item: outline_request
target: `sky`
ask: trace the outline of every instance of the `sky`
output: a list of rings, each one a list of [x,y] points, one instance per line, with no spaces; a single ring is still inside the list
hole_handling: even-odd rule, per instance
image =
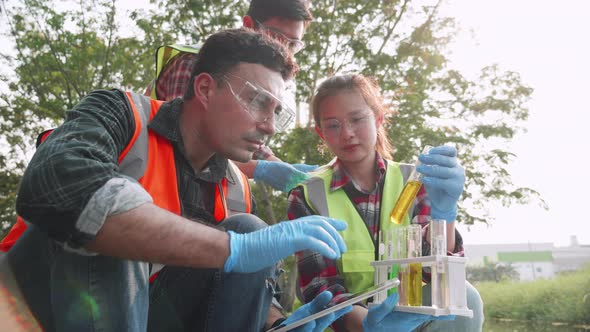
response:
[[[459,228],[466,244],[497,243],[527,243],[550,242],[557,246],[567,246],[570,242],[570,236],[575,235],[580,244],[590,244],[590,220],[588,216],[590,177],[586,168],[590,161],[588,150],[590,143],[590,119],[588,103],[590,84],[590,40],[587,35],[590,30],[590,2],[582,0],[547,1],[521,0],[450,0],[442,11],[457,18],[465,31],[452,46],[452,65],[466,73],[476,74],[483,65],[498,63],[502,69],[515,71],[521,74],[522,81],[535,90],[529,103],[530,117],[525,126],[528,132],[517,137],[510,148],[517,156],[510,168],[514,184],[537,189],[550,208],[547,212],[536,205],[504,207],[490,207],[496,220],[489,226],[482,225]]]
[[[590,176],[585,166],[590,164],[590,155],[587,151],[590,143],[590,111],[587,103],[590,86],[590,40],[587,35],[590,30],[590,0],[563,0],[558,2],[542,0],[445,0],[441,13],[456,17],[464,30],[450,47],[452,66],[473,79],[483,66],[498,63],[502,69],[520,73],[523,83],[535,89],[529,104],[530,117],[526,124],[528,132],[517,137],[509,149],[518,155],[509,169],[514,183],[519,186],[532,187],[539,192],[550,208],[546,211],[536,205],[514,206],[506,208],[499,206],[489,206],[494,219],[489,225],[458,226],[467,244],[550,242],[558,246],[567,246],[571,236],[576,235],[579,243],[590,245],[590,219],[585,208],[590,206],[587,191],[590,186]],[[125,10],[138,7],[139,3],[122,1],[119,15],[126,16]]]

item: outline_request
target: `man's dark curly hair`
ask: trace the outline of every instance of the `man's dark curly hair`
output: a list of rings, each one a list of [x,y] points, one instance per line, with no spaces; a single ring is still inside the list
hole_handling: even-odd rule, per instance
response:
[[[224,30],[210,36],[205,42],[199,51],[198,56],[193,68],[190,81],[184,96],[185,100],[194,97],[194,91],[193,89],[195,77],[202,73],[207,73],[217,79],[228,73],[236,66],[241,63],[249,63],[262,65],[269,69],[280,73],[284,80],[291,79],[298,72],[298,67],[291,53],[286,49],[284,45],[270,37],[245,28]]]
[[[309,9],[309,0],[251,0],[247,15],[260,22],[264,22],[274,17],[289,19],[297,21],[303,21],[306,26],[312,21],[313,17]]]

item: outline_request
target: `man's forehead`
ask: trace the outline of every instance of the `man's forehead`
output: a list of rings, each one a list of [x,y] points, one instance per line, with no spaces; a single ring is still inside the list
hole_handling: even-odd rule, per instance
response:
[[[266,90],[275,96],[280,97],[284,93],[285,83],[280,73],[259,64],[245,63],[240,63],[237,67],[232,70],[232,74],[236,75],[244,79],[257,86]]]

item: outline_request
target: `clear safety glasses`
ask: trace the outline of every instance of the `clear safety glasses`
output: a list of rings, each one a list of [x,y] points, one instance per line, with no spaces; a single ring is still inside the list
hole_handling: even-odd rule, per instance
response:
[[[294,54],[298,53],[299,51],[303,49],[305,45],[303,41],[298,39],[293,39],[288,37],[281,31],[275,28],[266,25],[257,20],[255,20],[259,28],[263,29],[284,43],[290,51]]]
[[[357,133],[362,130],[366,129],[373,118],[373,114],[370,110],[366,112],[362,112],[342,121],[335,119],[327,119],[321,121],[321,130],[324,136],[332,138],[339,137],[342,131],[343,125],[345,125],[351,130]]]
[[[236,75],[224,75],[223,78],[228,85],[230,92],[256,122],[263,123],[268,121],[272,121],[275,132],[280,132],[285,130],[293,120],[295,113],[288,105],[263,88],[258,86],[243,78]],[[230,83],[230,77],[234,77],[241,81],[240,87],[236,87]]]

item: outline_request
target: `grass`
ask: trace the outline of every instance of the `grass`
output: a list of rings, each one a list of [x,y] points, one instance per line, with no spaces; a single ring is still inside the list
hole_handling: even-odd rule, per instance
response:
[[[527,282],[503,282],[499,283],[487,282],[478,283],[476,286],[480,293],[484,302],[484,309],[486,317],[504,319],[509,319],[572,323],[577,324],[590,324],[590,266],[582,270],[560,275],[553,279],[547,280],[539,280]]]

